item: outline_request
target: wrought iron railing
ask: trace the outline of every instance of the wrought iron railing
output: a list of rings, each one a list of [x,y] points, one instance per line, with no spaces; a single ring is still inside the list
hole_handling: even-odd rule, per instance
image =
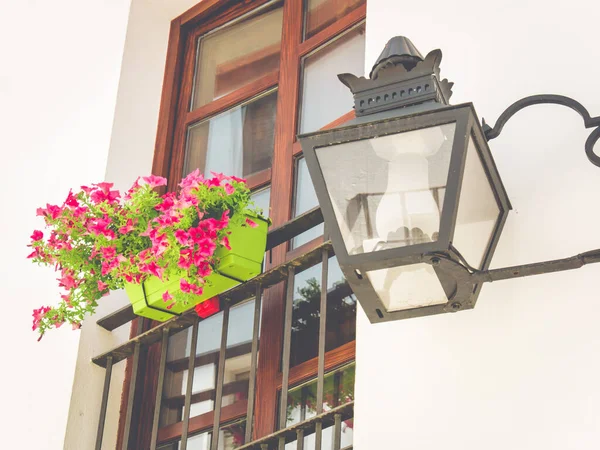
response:
[[[205,394],[215,399],[211,445],[211,450],[219,449],[219,433],[223,398],[231,387],[224,382],[225,360],[232,348],[227,349],[227,338],[230,308],[249,299],[255,298],[250,370],[248,381],[245,444],[239,449],[282,450],[287,443],[295,441],[297,450],[303,450],[304,437],[314,434],[315,450],[322,450],[323,428],[333,426],[333,442],[331,448],[341,450],[341,423],[353,418],[353,401],[324,412],[325,349],[328,293],[326,288],[327,284],[329,258],[334,255],[330,241],[326,241],[311,250],[291,260],[270,269],[255,278],[228,291],[220,296],[223,313],[223,320],[220,350],[209,356],[217,361],[216,388]],[[101,449],[113,365],[131,357],[131,373],[124,423],[123,449],[132,448],[132,436],[136,435],[135,424],[132,424],[133,408],[139,394],[136,390],[139,374],[140,352],[153,344],[161,342],[160,359],[150,443],[150,450],[157,449],[161,404],[165,401],[162,394],[167,360],[167,352],[170,336],[191,326],[192,335],[185,394],[168,400],[183,403],[182,433],[179,448],[183,450],[187,448],[190,419],[190,406],[197,393],[192,394],[194,369],[196,365],[196,345],[200,320],[195,311],[190,310],[139,335],[105,353],[92,358],[94,363],[106,369],[97,434],[96,449]],[[287,427],[287,416],[292,328],[293,288],[295,274],[321,263],[321,289],[319,322],[317,388],[315,417]],[[282,381],[278,419],[279,431],[252,442],[253,430],[262,290],[287,280],[285,307],[282,370]],[[269,232],[267,242],[267,252],[324,221],[320,209],[316,208]],[[129,305],[99,320],[97,324],[108,330],[113,330],[136,317]]]

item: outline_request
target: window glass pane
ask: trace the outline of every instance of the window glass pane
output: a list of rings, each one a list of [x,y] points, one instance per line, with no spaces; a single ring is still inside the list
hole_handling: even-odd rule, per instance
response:
[[[243,443],[245,432],[245,421],[241,421],[221,427],[219,438],[219,450],[233,450],[240,447]],[[187,450],[210,450],[212,433],[208,432],[205,432],[188,437],[187,446]],[[158,447],[158,450],[179,450],[181,447],[181,442],[172,442],[174,443],[164,444]]]
[[[199,39],[198,44],[192,101],[192,110],[223,96],[279,68],[282,27],[282,7],[268,12],[245,20]]]
[[[294,276],[294,294],[292,320],[292,332],[290,366],[292,367],[313,358],[318,356],[318,346],[322,268],[322,264],[318,264]],[[356,299],[342,273],[336,258],[329,258],[328,270],[326,337],[326,351],[332,350],[355,339],[356,325]]]
[[[226,359],[225,362],[223,395],[222,402],[222,407],[226,407],[235,403],[246,401],[248,397],[248,382],[250,375],[254,312],[255,302],[253,300],[232,308],[230,312],[230,320],[228,329]]]
[[[333,372],[326,374],[324,378],[324,395],[323,410],[327,411],[333,408],[354,400],[355,365],[352,363]],[[317,381],[315,380],[290,389],[288,394],[287,427],[316,416]],[[341,449],[353,444],[353,418],[342,422]],[[323,450],[333,449],[333,426],[323,429]],[[314,434],[305,437],[304,448],[309,449],[314,449]],[[286,450],[295,450],[297,445],[294,441],[285,446]]]
[[[303,62],[303,75],[299,132],[303,133],[315,131],[325,126],[344,114],[352,110],[353,106],[353,97],[349,89],[338,80],[337,74],[344,73],[351,73],[361,77],[364,73],[365,31],[364,25],[361,25],[315,53],[305,58]]]
[[[479,153],[471,136],[467,149],[466,159],[453,242],[454,245],[470,265],[478,269],[482,268],[484,258],[500,215],[500,209],[481,161]]]
[[[306,20],[305,31],[305,39],[309,38],[320,31],[331,25],[336,21],[358,7],[365,4],[367,0],[307,0]]]
[[[199,323],[195,365],[192,389],[192,393],[195,394],[190,410],[190,418],[212,411],[214,407],[214,390],[216,386],[216,373],[222,326],[223,314],[219,313],[204,320]],[[169,342],[165,372],[161,413],[161,426],[165,426],[182,420],[184,403],[188,376],[188,368],[191,345],[192,328],[190,327],[170,337]]]
[[[193,125],[188,128],[186,154],[184,170],[185,175],[198,168],[208,177],[212,171],[240,177],[244,177],[268,168],[271,166],[274,143],[274,129],[276,112],[277,92],[273,91],[242,105],[222,113],[212,118]]]
[[[294,199],[294,217],[295,217],[319,205],[309,172],[306,163],[305,158],[301,157],[296,160]],[[324,230],[324,225],[322,223],[297,236],[292,239],[292,248],[296,248],[322,235]]]
[[[446,187],[455,129],[455,122],[386,136],[316,148],[316,154],[348,254],[353,255],[430,242],[438,240],[443,193]]]
[[[270,215],[270,199],[271,187],[269,186],[253,192],[251,193],[251,199],[254,203],[256,207],[262,210],[263,217],[268,218]]]

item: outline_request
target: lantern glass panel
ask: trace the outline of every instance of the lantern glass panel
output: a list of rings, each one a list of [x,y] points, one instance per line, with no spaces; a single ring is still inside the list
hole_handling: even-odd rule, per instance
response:
[[[424,263],[415,264],[365,272],[368,278],[377,294],[385,306],[388,312],[410,309],[427,306],[445,304],[448,300],[444,290],[432,266]]]
[[[482,269],[484,259],[501,212],[487,175],[472,136],[471,135],[467,148],[466,159],[453,241],[454,246],[471,266],[477,269]]]
[[[440,231],[440,219],[448,175],[456,123],[441,125],[374,138],[348,142],[317,148],[316,154],[340,230],[349,255],[354,255],[436,241]]]

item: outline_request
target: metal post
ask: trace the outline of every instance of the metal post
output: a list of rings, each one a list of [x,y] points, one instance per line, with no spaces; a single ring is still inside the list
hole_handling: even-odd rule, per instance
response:
[[[296,439],[297,441],[296,450],[303,450],[304,446],[304,431],[303,429],[299,429],[297,430],[296,431]]]
[[[99,419],[96,442],[95,449],[100,450],[102,445],[103,434],[106,416],[110,384],[112,372],[113,359],[112,355],[107,357],[105,376],[101,404]]]
[[[199,321],[196,316],[192,328],[192,333],[191,344],[188,368],[187,381],[185,396],[183,419],[182,428],[182,433],[180,445],[180,450],[187,450],[187,445],[189,424],[189,420],[191,405],[191,398],[193,386],[193,382],[195,367],[196,350],[198,337],[198,327]]]
[[[318,357],[317,391],[316,404],[316,415],[323,413],[324,386],[325,351],[326,347],[326,332],[327,310],[327,296],[328,274],[328,266],[329,256],[328,252],[325,248],[322,255],[322,271],[321,288],[320,311],[319,334]],[[322,446],[322,422],[318,421],[315,426],[315,450],[321,450]]]
[[[161,346],[161,351],[157,384],[154,411],[153,422],[151,436],[150,450],[156,450],[157,444],[157,438],[159,423],[164,381],[169,337],[169,331],[166,327],[163,331]]]
[[[342,418],[341,414],[335,414],[334,417],[334,425],[333,446],[333,450],[340,450],[341,446],[341,418]]]
[[[131,423],[133,411],[139,365],[140,351],[140,341],[135,342],[133,357],[132,368],[132,374],[130,379],[129,390],[123,437],[122,448],[123,450],[127,450],[129,446],[131,427]]]
[[[225,362],[227,343],[228,328],[230,308],[229,304],[226,302],[223,312],[223,317],[221,343],[219,354],[217,377],[216,394],[213,421],[213,426],[211,444],[211,450],[218,450],[219,432],[223,390],[225,367]]]
[[[246,420],[245,443],[251,442],[252,438],[254,411],[255,392],[257,363],[258,363],[258,350],[261,308],[262,292],[262,288],[260,283],[258,283],[256,289],[254,316],[253,333],[252,344],[251,363],[249,379],[248,396],[248,402]]]
[[[285,429],[287,420],[287,400],[289,384],[290,357],[291,349],[292,319],[295,268],[291,266],[288,272],[285,312],[284,327],[283,353],[282,360],[282,384],[280,402],[279,429]],[[285,439],[279,441],[279,449],[283,450],[285,443]]]

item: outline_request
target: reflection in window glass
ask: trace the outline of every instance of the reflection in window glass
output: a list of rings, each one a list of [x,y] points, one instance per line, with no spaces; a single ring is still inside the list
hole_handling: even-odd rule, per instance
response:
[[[262,210],[263,217],[268,218],[270,215],[270,198],[271,190],[270,186],[256,191],[252,192],[251,196],[251,200],[253,201],[255,205],[258,209]]]
[[[282,26],[282,7],[264,14],[250,18],[199,39],[198,46],[191,109],[195,109],[223,96],[272,72],[278,70],[279,66]]]
[[[219,313],[199,323],[198,337],[196,353],[196,363],[192,385],[192,392],[196,395],[190,409],[190,417],[192,417],[212,411],[214,407],[214,397],[212,393],[215,388],[217,365],[223,315]],[[169,341],[163,389],[163,397],[161,409],[161,427],[181,421],[183,416],[184,399],[187,383],[189,358],[191,347],[192,328],[190,327],[170,337]]]
[[[292,332],[290,366],[292,367],[313,358],[318,356],[318,343],[320,312],[321,280],[322,264],[318,264],[294,276],[294,294],[292,320]],[[355,339],[356,323],[356,299],[342,273],[336,258],[332,256],[329,260],[328,269],[327,300],[326,341],[326,351],[332,350]]]
[[[296,160],[294,199],[294,217],[295,217],[319,205],[315,190],[306,163],[305,158],[301,157]],[[296,248],[322,235],[324,231],[324,225],[322,223],[293,238],[292,243],[292,248]]]
[[[221,427],[219,437],[219,450],[233,450],[238,448],[244,444],[245,430],[245,421],[239,421]],[[212,433],[207,432],[188,437],[187,446],[187,450],[210,450]],[[157,450],[179,450],[181,447],[181,441],[160,445]]]
[[[274,143],[274,128],[276,112],[277,92],[273,91],[247,103],[224,112],[212,118],[193,125],[188,128],[184,171],[185,175],[198,168],[208,177],[212,171],[240,177],[245,177],[270,167],[272,158]]]
[[[226,358],[225,362],[223,398],[222,399],[222,408],[238,402],[246,401],[248,397],[249,380],[251,361],[252,342],[254,311],[255,302],[253,300],[231,308],[230,319],[228,330]]]
[[[324,395],[323,410],[326,411],[354,400],[355,367],[354,362],[324,376]],[[287,427],[316,416],[317,381],[315,380],[290,389],[288,395],[287,420]],[[341,449],[353,444],[353,418],[342,422]],[[322,450],[333,450],[333,427],[323,429]],[[314,434],[305,437],[304,448],[309,449],[314,449]],[[286,450],[295,450],[297,445],[294,441],[285,446]]]
[[[337,79],[337,74],[344,73],[351,73],[361,77],[364,73],[365,31],[364,24],[345,34],[337,40],[304,59],[303,64],[303,75],[299,132],[303,133],[315,131],[325,126],[344,114],[352,110],[353,104],[353,98],[351,92]]]
[[[358,7],[365,4],[367,0],[307,0],[305,34],[305,39],[309,38],[315,34],[321,31]]]

